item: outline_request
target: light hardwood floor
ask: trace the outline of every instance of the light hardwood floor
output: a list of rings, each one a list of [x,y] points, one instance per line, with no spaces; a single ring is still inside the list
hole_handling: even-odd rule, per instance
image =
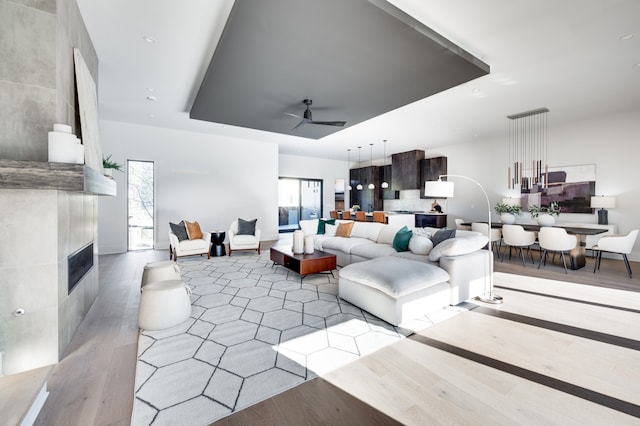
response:
[[[340,374],[310,382],[226,418],[220,423],[231,424],[253,424],[261,422],[271,424],[355,423],[359,420],[370,424],[409,423],[449,423],[457,404],[476,404],[476,418],[458,418],[460,422],[478,423],[479,418],[503,423],[518,418],[518,406],[509,407],[511,399],[501,396],[493,402],[507,406],[487,406],[487,401],[475,399],[473,395],[485,392],[508,394],[513,398],[535,395],[536,401],[544,401],[544,392],[548,387],[474,361],[454,356],[431,345],[436,326],[380,353],[380,359],[367,359]],[[50,395],[37,420],[37,425],[129,425],[132,406],[137,340],[137,308],[139,301],[139,282],[145,262],[168,259],[167,251],[146,251],[100,256],[100,294],[73,339],[62,361],[54,367],[49,379]],[[561,266],[550,265],[540,270],[528,263],[524,268],[516,256],[512,260],[496,261],[495,271],[582,283],[587,292],[594,286],[640,291],[640,266],[632,261],[632,268],[636,274],[632,280],[628,278],[622,261],[603,259],[601,270],[596,274],[592,274],[593,260],[589,258],[586,268],[565,274]],[[513,322],[502,334],[502,344],[517,346],[523,329],[532,326]],[[438,382],[436,393],[442,397],[409,404],[401,395],[408,393],[422,394],[425,387],[431,387]],[[547,353],[557,351],[557,346],[567,344],[568,338],[553,336],[548,340],[539,340],[540,350]],[[472,320],[456,325],[465,327],[476,322],[492,329],[496,327],[495,317],[471,312]],[[425,350],[438,364],[438,371],[463,371],[450,380],[449,376],[438,373],[435,383],[433,367],[424,365]],[[510,292],[509,297],[520,310],[526,305],[527,293],[496,288],[499,293]],[[398,362],[399,356],[405,356],[400,368],[391,375],[387,366]],[[585,409],[581,399],[569,396],[576,409]],[[389,410],[388,405],[404,407],[401,415]],[[560,391],[552,390],[563,404],[568,397]],[[558,417],[550,416],[547,421],[564,419],[559,412]],[[623,360],[615,367],[624,373]],[[481,327],[476,334],[487,333],[486,328]],[[545,367],[556,369],[564,367],[559,364]],[[554,299],[553,304],[561,303],[562,299]],[[634,325],[640,317],[636,311]],[[531,412],[534,421],[539,414]],[[581,351],[591,351],[587,345]],[[441,398],[450,393],[452,398]],[[562,305],[556,311],[563,312]]]

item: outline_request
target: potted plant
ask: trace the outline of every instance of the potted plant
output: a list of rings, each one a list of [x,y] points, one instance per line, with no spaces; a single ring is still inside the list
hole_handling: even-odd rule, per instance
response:
[[[531,213],[531,217],[537,220],[537,221],[540,226],[552,226],[555,222],[554,216],[559,217],[560,209],[557,202],[551,202],[549,206],[543,206],[533,205],[529,207],[529,212]]]
[[[113,170],[120,171],[120,172],[124,171],[122,169],[123,165],[111,160],[111,155],[106,156],[108,157],[103,157],[103,163],[104,175],[108,177],[112,177],[113,175]]]
[[[516,216],[519,216],[521,213],[521,205],[516,204],[497,203],[494,209],[500,215],[500,219],[502,223],[507,224],[513,224],[516,220]]]
[[[356,204],[354,204],[351,209],[351,210],[355,212],[355,211],[359,211],[360,209],[360,205]]]

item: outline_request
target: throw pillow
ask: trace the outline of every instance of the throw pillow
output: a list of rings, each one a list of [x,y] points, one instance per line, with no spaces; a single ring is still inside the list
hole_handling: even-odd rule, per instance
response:
[[[408,250],[409,243],[413,234],[414,233],[405,226],[403,226],[396,234],[393,241],[393,246],[396,251],[400,252]]]
[[[339,224],[336,231],[336,236],[341,237],[350,238],[351,232],[355,222],[351,221],[348,222]]]
[[[188,240],[189,239],[185,226],[184,221],[179,222],[181,223],[175,224],[170,222],[169,224],[172,232],[178,239],[180,241]]]
[[[431,240],[427,237],[422,235],[417,234],[414,232],[409,242],[409,249],[412,253],[420,255],[428,255],[433,248],[433,244]]]
[[[201,239],[203,238],[203,233],[202,235],[201,229],[197,221],[193,223],[189,222],[190,221],[185,221],[188,236],[190,240]]]
[[[258,218],[248,221],[246,221],[240,218],[238,218],[238,231],[237,235],[255,235],[255,230],[257,219]]]
[[[431,238],[431,239],[433,243],[433,247],[435,247],[442,242],[448,239],[453,238],[454,238],[456,233],[456,229],[451,229],[443,228],[445,229],[441,229],[434,234]]]
[[[325,229],[325,234],[323,234],[327,237],[331,237],[336,236],[337,227],[339,227],[336,225],[326,224]]]
[[[326,224],[336,225],[335,224],[335,219],[331,219],[329,220],[320,218],[318,222],[317,234],[320,235],[325,234],[325,228]]]

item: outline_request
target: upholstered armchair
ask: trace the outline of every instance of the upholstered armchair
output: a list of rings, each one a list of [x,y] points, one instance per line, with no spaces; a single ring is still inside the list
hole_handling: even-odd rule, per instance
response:
[[[250,221],[243,221],[243,227],[246,229],[239,229],[239,222],[237,220],[231,223],[228,233],[229,245],[229,255],[230,257],[233,251],[242,250],[257,250],[258,254],[260,254],[260,242],[261,230],[255,226],[256,220]],[[251,223],[254,225],[253,234],[250,233]]]
[[[200,254],[207,254],[207,258],[210,259],[210,251],[211,235],[209,232],[201,231],[197,222],[193,224],[198,225],[197,229],[201,235],[196,235],[197,238],[190,238],[182,221],[180,224],[170,224],[169,237],[170,246],[169,244],[170,259],[175,260],[179,257]],[[191,223],[187,222],[187,224],[192,225]]]
[[[597,251],[597,255],[594,267],[594,273],[599,270],[602,256],[602,252],[622,254],[629,278],[632,278],[632,273],[627,255],[631,252],[639,233],[639,229],[634,229],[626,235],[608,235],[600,238],[596,246],[592,247],[592,250]]]

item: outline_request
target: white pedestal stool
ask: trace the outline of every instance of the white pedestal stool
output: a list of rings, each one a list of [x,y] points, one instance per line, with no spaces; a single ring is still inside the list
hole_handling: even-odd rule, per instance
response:
[[[191,313],[190,288],[186,286],[184,282],[180,280],[164,280],[166,281],[150,282],[142,287],[138,317],[138,323],[140,328],[146,330],[159,330],[169,328],[180,324],[188,319]]]
[[[144,268],[141,283],[141,287],[144,287],[147,283],[169,280],[180,280],[181,278],[180,269],[178,265],[175,261],[160,261],[156,262],[151,262],[146,264]]]

